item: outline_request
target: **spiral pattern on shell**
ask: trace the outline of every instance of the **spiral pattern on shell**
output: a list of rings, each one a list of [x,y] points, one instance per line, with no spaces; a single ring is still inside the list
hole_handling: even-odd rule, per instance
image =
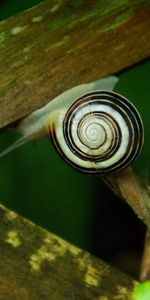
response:
[[[114,173],[121,170],[129,165],[135,158],[141,150],[143,143],[143,126],[141,118],[137,110],[131,102],[117,93],[109,91],[96,91],[84,95],[76,100],[68,109],[66,108],[62,109],[49,127],[49,132],[58,151],[67,162],[75,168],[81,171],[103,175],[110,173]]]

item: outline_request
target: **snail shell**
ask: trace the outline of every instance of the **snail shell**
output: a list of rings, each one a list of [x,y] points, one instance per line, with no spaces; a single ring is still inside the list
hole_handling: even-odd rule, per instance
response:
[[[95,91],[86,94],[78,98],[69,108],[65,108],[60,111],[55,111],[50,121],[48,120],[46,124],[46,129],[56,148],[61,155],[70,165],[79,170],[84,172],[103,175],[120,171],[129,165],[136,157],[141,150],[143,143],[143,126],[141,118],[137,110],[131,102],[117,93],[109,91]]]

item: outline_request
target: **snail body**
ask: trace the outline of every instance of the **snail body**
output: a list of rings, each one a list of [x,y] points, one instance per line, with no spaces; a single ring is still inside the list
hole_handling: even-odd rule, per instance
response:
[[[80,85],[65,92],[54,99],[42,108],[37,110],[20,122],[17,129],[23,135],[18,141],[3,152],[0,156],[2,156],[25,142],[29,140],[33,140],[47,134],[52,140],[56,148],[63,158],[74,168],[87,173],[104,175],[117,172],[128,166],[135,158],[141,150],[143,143],[143,126],[141,118],[137,110],[132,103],[122,96],[112,91],[114,86],[118,80],[115,76],[111,76],[89,84]]]
[[[81,96],[88,92],[93,91],[104,88],[108,90],[113,90],[114,87],[118,81],[118,78],[115,76],[110,76],[87,84],[82,84],[78,86],[76,86],[64,92],[53,99],[47,104],[43,107],[39,109],[38,109],[22,120],[16,128],[22,136],[26,137],[29,140],[33,140],[42,136],[46,135],[47,133],[45,130],[45,123],[47,123],[47,119],[50,123],[52,114],[56,111],[61,111],[65,108],[69,108],[72,103]]]
[[[29,141],[33,141],[42,137],[46,135],[47,133],[45,126],[48,122],[51,122],[53,113],[59,110],[59,113],[64,108],[68,108],[77,98],[86,93],[92,90],[93,91],[104,88],[108,90],[112,90],[118,81],[118,78],[115,76],[108,76],[110,77],[103,78],[90,83],[78,85],[64,92],[48,102],[45,106],[33,112],[26,117],[22,119],[19,123],[15,128],[22,136],[15,142],[3,151],[0,154],[0,158],[4,156],[13,150],[28,142]]]

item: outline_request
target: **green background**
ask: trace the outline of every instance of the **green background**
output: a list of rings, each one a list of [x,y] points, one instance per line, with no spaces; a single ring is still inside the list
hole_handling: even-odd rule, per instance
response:
[[[1,203],[18,212],[29,219],[77,245],[91,252],[112,263],[116,264],[116,254],[121,253],[126,249],[128,254],[133,252],[136,259],[140,254],[144,233],[144,228],[137,219],[129,208],[112,194],[104,184],[99,176],[91,176],[79,173],[71,168],[60,158],[47,138],[43,138],[34,144],[29,143],[11,153],[0,161],[0,197]],[[116,86],[115,90],[131,100],[136,106],[141,114],[144,123],[145,133],[145,143],[141,154],[133,165],[138,174],[143,177],[144,180],[148,180],[149,174],[149,154],[150,146],[149,142],[150,130],[149,121],[150,123],[149,85],[150,63],[145,61],[119,74],[119,82]],[[31,1],[7,0],[0,2],[0,16],[1,20],[36,4],[40,1]],[[4,149],[19,137],[15,132],[8,131],[0,134],[0,150]]]

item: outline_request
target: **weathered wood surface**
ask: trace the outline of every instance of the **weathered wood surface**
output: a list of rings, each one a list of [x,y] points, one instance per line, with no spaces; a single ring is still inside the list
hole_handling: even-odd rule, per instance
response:
[[[135,174],[131,167],[129,167],[124,170],[118,173],[104,177],[104,180],[117,196],[124,200],[128,205],[132,207],[133,210],[138,217],[138,218],[142,220],[145,224],[150,230],[150,191],[149,186],[145,183],[143,181],[140,177]]]
[[[63,300],[119,300],[131,300],[131,293],[136,283],[132,279],[110,267],[96,258],[61,239],[17,215],[17,214],[0,205],[0,300]]]
[[[63,0],[49,0],[33,8],[8,19],[0,23],[0,129],[19,119],[36,109],[42,106],[55,96],[75,85],[91,81],[107,75],[112,74],[146,58],[150,53],[150,2],[147,0],[122,0],[118,1],[88,0],[67,1]]]

